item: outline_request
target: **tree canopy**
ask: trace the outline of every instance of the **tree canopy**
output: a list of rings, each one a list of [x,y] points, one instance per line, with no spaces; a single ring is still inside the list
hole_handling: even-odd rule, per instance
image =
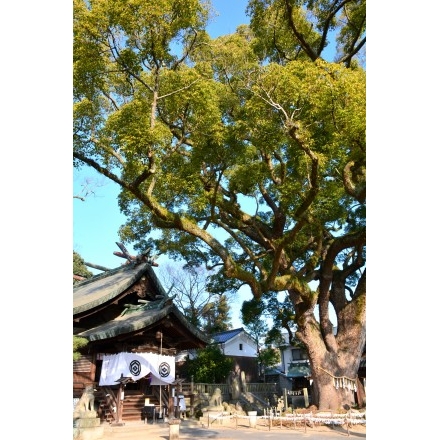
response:
[[[211,278],[212,288],[224,292],[248,285],[256,301],[285,290],[293,313],[286,314],[296,327],[296,336],[307,346],[319,408],[335,408],[352,401],[352,390],[333,387],[334,378],[346,377],[354,381],[365,344],[366,310],[366,137],[366,75],[360,56],[365,45],[365,0],[308,1],[294,0],[249,0],[250,26],[240,26],[235,33],[211,39],[204,29],[210,14],[207,3],[194,0],[74,0],[74,166],[88,165],[120,185],[119,207],[129,220],[120,229],[120,238],[141,252],[150,247],[173,258],[182,258],[191,265],[204,265],[217,274]],[[335,42],[336,59],[323,60],[324,49]],[[331,305],[336,313],[338,333],[334,336],[330,315]]]
[[[184,366],[185,374],[189,377],[193,377],[194,382],[211,383],[220,383],[227,379],[233,367],[234,363],[233,359],[225,356],[217,345],[210,345],[203,349],[197,351],[197,356],[193,359],[187,358]]]
[[[88,344],[88,340],[86,338],[80,337],[73,335],[73,361],[76,361],[80,359],[82,355],[81,350],[83,348]]]
[[[77,252],[73,251],[73,274],[78,276],[82,278],[91,278],[94,274],[90,271],[88,269],[83,258]],[[79,282],[79,280],[73,279],[73,284],[75,284]]]

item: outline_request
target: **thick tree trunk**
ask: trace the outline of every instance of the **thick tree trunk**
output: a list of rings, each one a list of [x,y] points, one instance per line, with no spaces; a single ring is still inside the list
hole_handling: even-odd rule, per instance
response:
[[[312,314],[305,315],[299,320],[296,335],[306,346],[311,367],[315,401],[320,410],[337,410],[354,406],[358,372],[361,357],[365,344],[366,327],[364,318],[355,320],[351,315],[349,320],[347,316],[357,310],[355,304],[345,308],[345,313],[340,313],[339,319],[346,319],[345,324],[339,326],[337,335],[325,333],[318,322]]]
[[[364,387],[360,378],[358,376],[357,383],[356,399],[357,401],[358,407],[361,408],[365,407],[366,403],[366,396]]]
[[[336,410],[354,406],[355,404],[355,394],[358,388],[358,371],[363,345],[365,338],[365,331],[361,329],[356,338],[360,343],[351,345],[350,350],[347,350],[345,345],[336,343],[336,348],[332,345],[330,349],[325,344],[319,330],[319,325],[316,323],[305,331],[299,333],[306,344],[308,350],[312,373],[313,385],[315,393],[315,400],[320,410]],[[345,340],[343,335],[338,335],[340,339]]]
[[[354,380],[350,380],[348,376],[332,374],[330,371],[318,367],[316,376],[317,380],[314,384],[318,398],[318,406],[320,410],[336,410],[354,406],[355,402],[355,392],[356,376],[353,377]],[[341,368],[337,370],[341,373]]]
[[[366,272],[363,273],[355,291],[349,300],[345,295],[345,277],[342,271],[333,271],[331,292],[328,288],[329,284],[320,286],[318,302],[311,296],[307,296],[299,290],[291,289],[289,293],[291,300],[295,304],[297,328],[296,335],[306,346],[311,367],[313,383],[319,410],[337,410],[354,406],[359,366],[366,341]],[[333,334],[333,325],[329,318],[329,299],[334,306],[337,318],[337,335]],[[314,311],[318,304],[320,322],[315,318]]]

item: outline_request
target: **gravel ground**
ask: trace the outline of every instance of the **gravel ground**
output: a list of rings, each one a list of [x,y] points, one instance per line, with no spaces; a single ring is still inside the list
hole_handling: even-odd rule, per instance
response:
[[[306,430],[302,427],[272,427],[270,430],[268,426],[259,423],[256,428],[250,428],[245,425],[226,424],[220,425],[213,424],[209,427],[200,425],[191,421],[186,420],[181,422],[179,429],[179,439],[213,439],[218,440],[229,439],[242,439],[246,438],[250,440],[277,439],[291,438],[298,439],[306,438],[309,440],[322,440],[335,439],[345,437],[350,437],[353,439],[359,439],[366,438],[366,426],[362,425],[355,425],[350,428],[348,433],[346,428],[341,426],[336,426],[332,428],[328,426],[321,426],[307,427]],[[104,425],[104,440],[114,439],[127,440],[168,440],[170,437],[170,427],[167,423],[159,422],[154,424],[139,422],[127,422],[122,426]]]

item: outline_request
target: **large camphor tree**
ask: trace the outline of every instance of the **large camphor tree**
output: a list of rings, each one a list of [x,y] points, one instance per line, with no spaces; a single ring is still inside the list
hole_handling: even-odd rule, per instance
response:
[[[352,390],[366,342],[366,230],[365,218],[366,192],[366,75],[362,60],[365,43],[365,0],[304,1],[286,0],[249,0],[250,25],[239,26],[234,34],[211,39],[205,30],[210,15],[205,2],[194,0],[74,0],[74,167],[88,165],[120,186],[119,207],[129,220],[120,229],[121,240],[132,243],[141,253],[150,247],[173,258],[182,257],[189,263],[217,269],[211,288],[226,291],[247,285],[257,301],[285,292],[283,319],[274,320],[292,330],[307,349],[319,409],[334,409],[353,404]],[[332,59],[324,59],[325,53],[332,53]]]

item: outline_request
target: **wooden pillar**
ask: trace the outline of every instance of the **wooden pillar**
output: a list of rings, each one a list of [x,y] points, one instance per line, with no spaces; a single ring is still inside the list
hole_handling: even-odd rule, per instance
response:
[[[116,419],[116,423],[118,424],[122,422],[122,416],[123,408],[122,410],[123,405],[124,393],[124,384],[120,383],[119,386],[117,398],[117,406]]]
[[[194,412],[194,399],[195,401],[194,392],[194,378],[195,377],[191,376],[190,393],[191,393],[190,398],[190,416],[193,417],[194,417],[195,413]]]
[[[123,424],[122,421],[123,404],[124,396],[124,392],[125,384],[130,381],[132,381],[133,380],[129,377],[123,377],[123,375],[121,372],[121,377],[115,382],[119,382],[119,386],[117,400],[116,422],[116,424]]]
[[[170,390],[168,398],[168,417],[169,419],[175,417],[174,404],[175,387],[172,385],[170,385]]]
[[[194,417],[194,401],[195,399],[194,394],[191,394],[190,397],[190,417]]]

